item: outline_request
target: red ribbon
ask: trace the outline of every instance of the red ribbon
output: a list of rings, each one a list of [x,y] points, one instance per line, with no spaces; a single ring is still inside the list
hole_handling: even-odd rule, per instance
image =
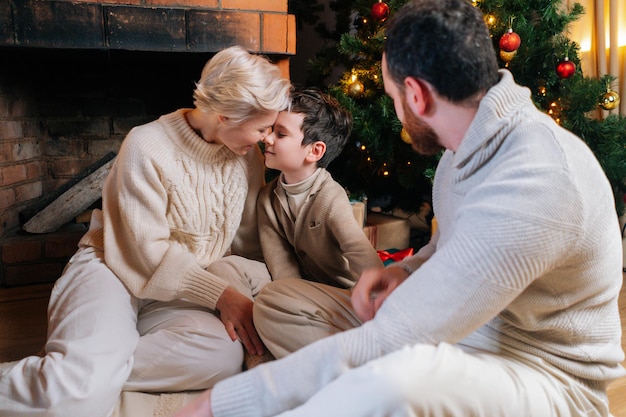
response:
[[[383,262],[390,260],[396,262],[400,261],[406,257],[413,255],[413,248],[407,248],[407,249],[396,251],[387,251],[381,250],[377,251],[378,255]]]

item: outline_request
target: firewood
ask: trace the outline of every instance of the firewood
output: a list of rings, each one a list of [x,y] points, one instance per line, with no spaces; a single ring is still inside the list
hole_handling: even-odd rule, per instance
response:
[[[83,212],[101,197],[104,181],[109,172],[114,161],[114,157],[89,174],[85,176],[47,205],[28,220],[22,227],[24,231],[31,233],[48,233],[56,231],[62,226],[73,220],[77,215]]]

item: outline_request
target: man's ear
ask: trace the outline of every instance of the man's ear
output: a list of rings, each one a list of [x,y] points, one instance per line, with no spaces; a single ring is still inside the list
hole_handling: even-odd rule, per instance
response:
[[[431,98],[431,91],[428,84],[422,80],[411,77],[407,77],[404,82],[404,91],[406,102],[411,110],[417,115],[423,115],[427,111]]]
[[[320,160],[324,155],[326,150],[326,145],[325,143],[321,141],[317,141],[312,144],[308,155],[307,154],[307,159],[311,162],[316,162]]]

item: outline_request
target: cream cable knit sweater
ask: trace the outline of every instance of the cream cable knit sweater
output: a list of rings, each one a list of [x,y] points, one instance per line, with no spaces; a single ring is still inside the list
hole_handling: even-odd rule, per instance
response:
[[[504,349],[538,356],[602,393],[607,382],[625,373],[619,364],[623,359],[617,299],[622,280],[621,241],[611,188],[601,168],[586,145],[534,107],[528,89],[515,85],[510,72],[503,70],[501,80],[483,99],[478,112],[457,152],[447,151],[439,163],[435,178],[433,202],[440,229],[439,239],[405,262],[420,267],[388,297],[374,319],[357,328],[323,339],[280,360],[268,363],[217,384],[211,394],[215,417],[235,416],[240,417],[273,415],[302,403],[343,372],[411,344],[448,342],[496,352]]]
[[[263,184],[264,167],[260,150],[256,147],[245,156],[237,156],[224,146],[206,142],[193,131],[184,119],[185,109],[180,109],[155,121],[131,130],[125,139],[103,189],[103,229],[92,230],[81,240],[81,244],[104,247],[106,263],[135,297],[165,301],[183,298],[214,309],[217,300],[227,285],[226,281],[204,270],[208,265],[228,253],[232,246],[233,252],[257,260],[261,259],[255,206],[258,193]]]

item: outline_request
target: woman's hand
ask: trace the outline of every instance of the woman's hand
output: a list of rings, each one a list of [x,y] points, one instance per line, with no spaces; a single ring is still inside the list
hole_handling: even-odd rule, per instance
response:
[[[236,290],[232,286],[228,286],[224,291],[217,301],[216,306],[221,320],[224,324],[227,332],[233,341],[238,339],[244,346],[247,352],[253,355],[262,355],[264,351],[263,344],[255,329],[252,317],[253,305],[253,301]]]
[[[389,294],[395,290],[409,275],[405,270],[399,267],[390,266],[386,268],[378,268],[365,270],[353,288],[351,298],[353,307],[358,318],[364,322],[372,319]]]
[[[208,390],[203,393],[197,398],[176,413],[173,417],[213,417],[211,409],[211,390]]]

